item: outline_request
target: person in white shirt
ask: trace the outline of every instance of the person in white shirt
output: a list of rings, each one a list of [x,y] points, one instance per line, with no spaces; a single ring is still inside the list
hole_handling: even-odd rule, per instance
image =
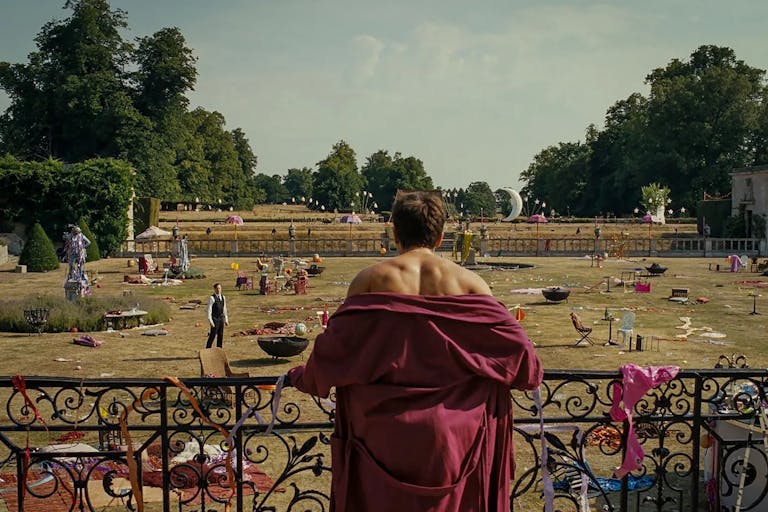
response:
[[[216,346],[221,348],[223,343],[223,336],[224,326],[228,324],[228,316],[225,296],[221,293],[222,289],[220,283],[215,283],[213,286],[214,293],[209,297],[207,312],[208,319],[210,326],[210,330],[207,341],[206,348],[212,348],[214,338],[217,338]]]

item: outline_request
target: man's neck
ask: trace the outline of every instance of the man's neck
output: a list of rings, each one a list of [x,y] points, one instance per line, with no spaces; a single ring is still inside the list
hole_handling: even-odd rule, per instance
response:
[[[404,248],[400,251],[400,255],[411,254],[409,255],[428,254],[434,254],[434,248],[415,246],[408,248]]]

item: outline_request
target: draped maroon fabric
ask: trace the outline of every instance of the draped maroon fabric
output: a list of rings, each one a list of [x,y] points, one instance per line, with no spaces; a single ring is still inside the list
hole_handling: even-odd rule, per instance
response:
[[[349,297],[331,318],[326,331],[318,336],[307,364],[289,371],[290,382],[300,390],[324,398],[335,385],[337,410],[332,445],[333,472],[330,509],[335,512],[416,511],[509,511],[509,485],[513,473],[512,418],[510,387],[523,390],[535,389],[542,380],[542,369],[531,342],[506,307],[489,295],[415,296],[386,293],[371,293]]]

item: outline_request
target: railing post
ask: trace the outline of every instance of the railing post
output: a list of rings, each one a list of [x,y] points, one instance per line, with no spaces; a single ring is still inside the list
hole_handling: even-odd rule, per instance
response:
[[[170,474],[169,457],[166,455],[170,453],[168,434],[168,383],[166,382],[159,386],[161,415],[160,416],[162,453],[165,454],[162,458],[162,463],[163,476],[162,474],[163,490],[162,494],[163,500],[163,510],[167,511],[171,510],[170,499]],[[141,453],[138,453],[137,467],[142,468]],[[141,478],[141,468],[138,475]],[[130,428],[127,424],[125,428]]]
[[[702,420],[701,416],[702,400],[702,377],[696,374],[695,378],[693,399],[694,397],[694,408],[692,424],[693,436],[692,471],[693,475],[692,482],[692,500],[690,510],[698,510],[700,464],[700,447]]]

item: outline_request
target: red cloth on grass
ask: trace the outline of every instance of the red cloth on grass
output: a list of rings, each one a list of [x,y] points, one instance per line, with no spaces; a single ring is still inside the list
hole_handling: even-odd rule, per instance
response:
[[[290,382],[301,391],[327,397],[331,387],[336,386],[336,417],[332,445],[333,473],[330,510],[338,512],[355,511],[509,511],[509,484],[513,473],[512,410],[510,387],[526,390],[537,388],[542,379],[542,367],[524,330],[501,303],[492,297],[477,295],[427,297],[384,293],[372,293],[349,297],[330,319],[327,330],[318,336],[306,366],[298,366],[289,372]]]

